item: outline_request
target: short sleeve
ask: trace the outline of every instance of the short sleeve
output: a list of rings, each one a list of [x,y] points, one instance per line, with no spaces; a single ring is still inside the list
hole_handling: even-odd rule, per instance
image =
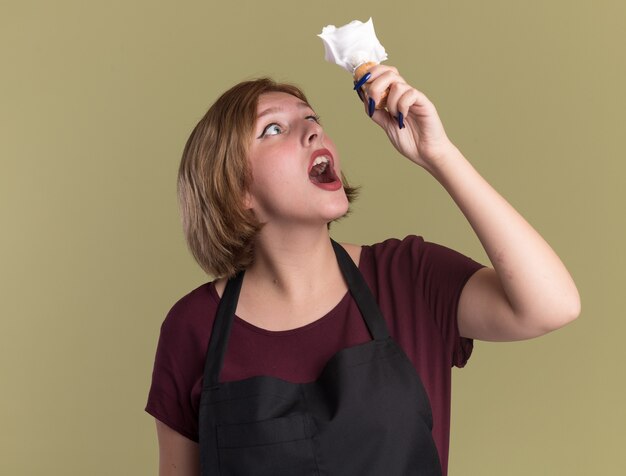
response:
[[[461,293],[466,283],[473,274],[485,266],[450,248],[415,237],[411,238],[412,246],[420,248],[418,265],[414,269],[414,279],[423,291],[423,297],[441,334],[453,366],[463,367],[469,358],[473,349],[473,339],[461,337],[458,328],[458,306]]]
[[[192,295],[188,295],[175,304],[168,313],[161,327],[152,374],[152,380],[145,411],[182,435],[194,441],[198,441],[198,403],[193,396],[200,388],[207,336],[202,335],[197,324],[198,318],[208,315],[204,307],[195,296],[195,303]]]
[[[403,239],[391,238],[371,246],[372,270],[367,272],[377,291],[379,305],[385,308],[390,331],[410,356],[414,356],[415,364],[420,367],[419,361],[425,359],[427,354],[432,354],[428,357],[433,363],[433,354],[441,355],[444,359],[440,362],[447,367],[454,366],[463,367],[470,356],[473,348],[473,340],[461,337],[458,329],[457,308],[462,289],[471,275],[484,266],[459,252],[438,244],[426,241],[421,236],[409,235]],[[402,316],[412,316],[408,320]]]

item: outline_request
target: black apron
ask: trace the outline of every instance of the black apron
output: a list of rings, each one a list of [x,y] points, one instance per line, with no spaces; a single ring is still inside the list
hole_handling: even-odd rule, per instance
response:
[[[441,466],[432,434],[432,412],[426,392],[416,371],[406,355],[389,335],[385,321],[361,273],[346,251],[335,241],[331,240],[341,271],[358,306],[373,340],[339,351],[327,363],[316,381],[307,383],[293,383],[274,377],[262,376],[231,382],[219,383],[219,377],[243,279],[244,270],[228,281],[218,308],[207,354],[199,414],[199,431],[201,474],[205,476],[267,476],[352,475],[367,476],[441,475]]]

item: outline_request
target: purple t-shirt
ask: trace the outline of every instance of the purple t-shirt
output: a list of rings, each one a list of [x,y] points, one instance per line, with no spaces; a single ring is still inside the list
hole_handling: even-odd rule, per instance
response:
[[[406,353],[420,376],[429,397],[433,413],[433,436],[438,449],[444,476],[447,472],[450,418],[451,366],[463,367],[472,352],[473,340],[460,337],[457,322],[457,305],[462,288],[471,275],[484,266],[459,253],[440,245],[424,241],[421,237],[410,235],[402,240],[393,238],[373,245],[362,245],[359,267],[383,314],[392,337]],[[296,383],[315,381],[328,360],[342,349],[372,340],[356,304],[348,291],[335,308],[319,319],[305,326],[285,331],[270,331],[259,328],[235,316],[220,378],[221,381],[233,381],[261,375],[272,376]],[[205,357],[219,298],[212,281],[202,285],[180,299],[171,309],[162,324],[146,411],[187,438],[198,441],[198,416]]]

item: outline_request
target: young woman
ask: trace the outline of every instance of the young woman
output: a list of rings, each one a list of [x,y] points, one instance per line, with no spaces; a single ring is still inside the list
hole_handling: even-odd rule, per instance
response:
[[[179,172],[179,195],[186,238],[193,255],[205,272],[219,278],[190,292],[172,307],[162,326],[146,410],[157,419],[161,475],[343,475],[439,475],[447,473],[451,366],[463,367],[472,350],[472,339],[508,341],[532,338],[557,329],[579,316],[579,294],[566,268],[542,237],[479,175],[447,137],[434,105],[401,77],[393,66],[377,65],[362,79],[369,92],[358,89],[367,114],[386,132],[393,146],[405,157],[426,170],[447,190],[475,231],[494,267],[485,267],[456,252],[413,235],[370,245],[340,244],[329,238],[330,223],[346,215],[356,192],[342,174],[339,154],[303,93],[298,88],[264,79],[239,83],[221,96],[197,125],[186,144]],[[387,90],[386,110],[375,108]]]

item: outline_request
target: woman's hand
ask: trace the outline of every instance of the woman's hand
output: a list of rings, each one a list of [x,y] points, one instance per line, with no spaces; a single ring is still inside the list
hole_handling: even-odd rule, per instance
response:
[[[448,138],[435,107],[424,94],[411,86],[398,74],[398,70],[394,67],[379,64],[369,70],[369,79],[364,83],[359,95],[365,104],[365,110],[379,126],[384,129],[395,148],[403,155],[415,163],[431,171],[435,165],[456,148]],[[380,101],[384,93],[389,87],[386,109],[375,109],[375,104]]]

